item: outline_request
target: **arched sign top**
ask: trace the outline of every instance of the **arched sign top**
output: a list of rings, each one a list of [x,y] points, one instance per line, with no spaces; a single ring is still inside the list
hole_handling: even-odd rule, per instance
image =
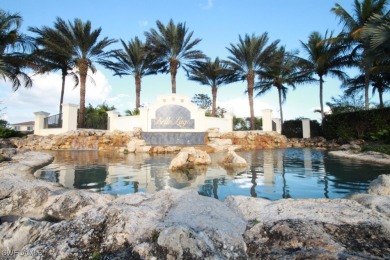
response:
[[[176,105],[170,104],[172,105],[166,105],[162,106],[155,111],[155,118],[151,120],[151,128],[154,129],[194,129],[195,127],[194,119],[191,119],[191,111],[185,107],[180,105]]]

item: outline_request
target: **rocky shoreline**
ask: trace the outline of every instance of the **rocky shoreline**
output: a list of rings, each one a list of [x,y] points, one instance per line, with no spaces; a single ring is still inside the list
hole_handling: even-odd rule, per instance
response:
[[[87,259],[92,257],[106,259],[237,259],[260,258],[271,259],[290,258],[343,259],[347,258],[366,259],[390,258],[390,176],[382,175],[371,184],[368,194],[358,194],[346,199],[287,199],[272,201],[257,198],[234,196],[229,197],[223,202],[199,195],[194,191],[164,190],[151,195],[142,193],[123,195],[110,195],[64,188],[59,185],[35,179],[32,173],[35,169],[51,162],[53,158],[48,154],[36,152],[22,152],[12,155],[12,160],[0,164],[0,252],[7,253],[9,259]]]

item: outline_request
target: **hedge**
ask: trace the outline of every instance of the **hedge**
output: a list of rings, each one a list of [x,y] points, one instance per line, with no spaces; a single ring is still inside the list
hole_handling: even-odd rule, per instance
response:
[[[377,135],[385,130],[390,130],[390,108],[384,108],[380,109],[364,110],[360,111],[343,113],[336,114],[326,115],[323,121],[323,133],[325,138],[330,139],[341,139],[346,141],[357,138],[361,139],[370,140],[374,140]]]
[[[297,119],[293,120],[288,120],[283,123],[282,132],[282,134],[286,136],[288,138],[301,138],[303,137],[302,124],[302,120],[300,119]],[[311,120],[310,123],[310,129],[311,137],[315,137],[322,136],[321,126],[320,126],[319,122],[315,120]]]

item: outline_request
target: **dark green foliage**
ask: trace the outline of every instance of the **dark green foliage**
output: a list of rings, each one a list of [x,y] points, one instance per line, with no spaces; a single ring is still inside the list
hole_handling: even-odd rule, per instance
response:
[[[362,138],[366,140],[375,140],[375,136],[380,135],[380,131],[390,129],[390,108],[383,108],[381,109],[375,109],[364,111],[360,111],[327,115],[323,121],[323,125],[324,137],[328,139],[337,139],[339,138],[347,141],[353,139],[358,138]]]
[[[373,145],[365,145],[363,146],[361,151],[363,152],[368,151],[373,151],[382,153],[390,155],[390,145],[388,144],[375,144]]]
[[[251,130],[250,123],[250,117],[245,118],[235,117],[234,115],[233,120],[233,130],[236,131],[246,131]],[[262,130],[262,118],[255,118],[255,130]]]
[[[9,128],[1,127],[0,128],[0,138],[7,138],[16,137],[20,137],[24,136],[23,133],[19,132]]]
[[[212,104],[211,98],[206,94],[195,94],[191,101],[191,102],[196,104],[199,107],[203,109],[209,109]]]
[[[288,138],[301,138],[303,137],[302,126],[302,120],[303,119],[300,118],[293,120],[288,120],[283,123],[282,132],[282,134],[286,136]],[[310,129],[311,137],[315,137],[322,136],[322,133],[321,126],[318,121],[314,120],[310,120]]]
[[[108,111],[115,110],[115,106],[110,106],[105,103],[102,104],[95,107],[93,107],[90,103],[89,105],[85,110],[85,128],[98,129],[103,129],[103,130],[107,129],[108,117],[106,112]]]

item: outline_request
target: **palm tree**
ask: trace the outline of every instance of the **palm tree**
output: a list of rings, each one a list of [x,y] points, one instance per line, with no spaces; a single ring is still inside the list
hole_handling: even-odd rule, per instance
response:
[[[388,73],[376,73],[378,74],[373,74],[371,77],[372,86],[373,86],[372,92],[373,96],[377,90],[379,98],[379,107],[384,108],[383,93],[390,90],[389,84],[390,82],[390,74]],[[360,74],[353,78],[348,79],[343,82],[342,87],[343,88],[345,88],[345,94],[351,96],[363,90],[364,90],[364,84],[365,76],[364,74]]]
[[[65,84],[67,76],[71,76],[75,84],[74,87],[78,85],[79,81],[78,77],[76,73],[72,71],[73,64],[73,60],[71,55],[71,51],[72,47],[67,41],[63,40],[63,36],[58,30],[44,26],[40,29],[36,27],[29,27],[29,31],[37,34],[35,40],[37,44],[40,48],[34,51],[32,54],[34,61],[38,66],[36,72],[41,74],[50,72],[61,71],[62,80],[61,89],[61,94],[59,108],[59,114],[62,114],[62,107],[64,96]],[[61,45],[63,49],[67,50],[60,52],[56,50],[56,45]]]
[[[121,41],[123,49],[119,50],[115,50],[110,53],[109,57],[115,59],[115,61],[109,61],[103,62],[103,65],[110,69],[114,71],[114,76],[132,75],[135,79],[136,95],[136,109],[139,109],[140,105],[141,81],[142,77],[147,75],[156,74],[156,71],[152,65],[153,61],[148,54],[145,49],[145,44],[137,37],[134,38],[126,44],[122,39]]]
[[[24,52],[31,50],[35,47],[31,38],[19,32],[22,20],[22,18],[18,13],[13,14],[6,12],[0,9],[0,75],[5,81],[9,80],[12,84],[12,88],[16,91],[22,84],[24,81],[24,87],[32,87],[32,79],[22,70],[30,65],[26,55]]]
[[[370,74],[370,70],[373,61],[370,57],[367,52],[370,44],[367,38],[363,37],[362,33],[364,26],[374,14],[383,14],[388,3],[388,0],[355,0],[354,3],[353,14],[348,13],[341,5],[336,3],[335,7],[330,10],[339,18],[339,20],[344,26],[341,37],[351,43],[353,47],[351,54],[351,56],[358,56],[359,66],[364,73],[365,77],[364,85],[365,95],[365,105],[366,109],[369,109],[369,96]]]
[[[327,36],[327,31],[323,38],[319,32],[314,32],[309,35],[309,39],[307,43],[301,42],[302,47],[307,54],[307,59],[301,59],[302,66],[304,67],[304,72],[309,76],[315,74],[319,77],[320,89],[320,108],[322,119],[324,118],[323,99],[323,89],[324,77],[327,76],[337,77],[341,80],[343,80],[347,77],[346,73],[340,69],[344,67],[348,64],[349,60],[347,56],[343,55],[346,48],[341,42],[336,42],[326,41],[325,39],[332,38],[332,32],[329,38]]]
[[[287,52],[284,46],[280,46],[273,56],[273,62],[260,73],[260,81],[256,84],[254,89],[259,91],[256,96],[260,96],[272,89],[274,86],[278,91],[279,103],[281,123],[283,126],[283,110],[282,105],[285,101],[288,90],[287,86],[291,86],[295,90],[296,84],[300,84],[309,82],[315,80],[308,75],[304,73],[300,73],[300,68],[299,59],[295,56],[299,53],[297,51],[293,52]]]
[[[369,41],[370,51],[374,53],[377,58],[384,59],[389,59],[390,53],[390,11],[383,15],[377,14],[373,14],[366,24],[363,27],[362,37]]]
[[[88,70],[91,70],[95,74],[96,70],[94,63],[103,63],[107,54],[104,50],[107,46],[117,41],[106,37],[101,40],[98,40],[102,29],[100,28],[92,30],[90,21],[84,22],[77,18],[74,20],[73,25],[70,21],[66,22],[60,18],[56,19],[55,27],[63,36],[66,46],[72,46],[70,52],[66,49],[61,48],[61,44],[55,47],[57,51],[66,53],[72,56],[74,64],[74,66],[78,71],[80,82],[80,108],[78,122],[79,127],[84,127],[85,119],[85,105],[86,83]]]
[[[207,57],[207,61],[196,61],[189,72],[189,79],[200,83],[203,85],[207,85],[211,86],[212,94],[212,116],[215,117],[217,108],[216,105],[217,91],[219,86],[237,81],[238,78],[234,71],[230,69],[227,64],[219,60],[218,56],[213,62]]]
[[[260,37],[254,35],[250,36],[246,34],[244,38],[239,35],[239,43],[235,45],[231,43],[227,50],[232,54],[227,58],[229,59],[228,63],[231,68],[235,70],[239,78],[247,81],[247,90],[250,108],[251,130],[255,130],[255,120],[253,102],[253,94],[255,83],[255,75],[260,73],[271,61],[271,57],[276,49],[279,39],[273,42],[267,46],[269,38],[267,33],[263,33]]]
[[[205,58],[201,51],[193,49],[195,45],[199,43],[201,39],[196,39],[192,41],[193,32],[189,33],[185,23],[179,23],[176,25],[171,18],[169,23],[165,26],[159,21],[156,22],[158,30],[152,29],[148,32],[145,32],[146,40],[146,47],[152,56],[156,63],[156,68],[162,73],[166,73],[170,72],[172,87],[172,93],[176,93],[176,75],[179,68],[183,67],[186,71],[189,64],[197,60]]]

